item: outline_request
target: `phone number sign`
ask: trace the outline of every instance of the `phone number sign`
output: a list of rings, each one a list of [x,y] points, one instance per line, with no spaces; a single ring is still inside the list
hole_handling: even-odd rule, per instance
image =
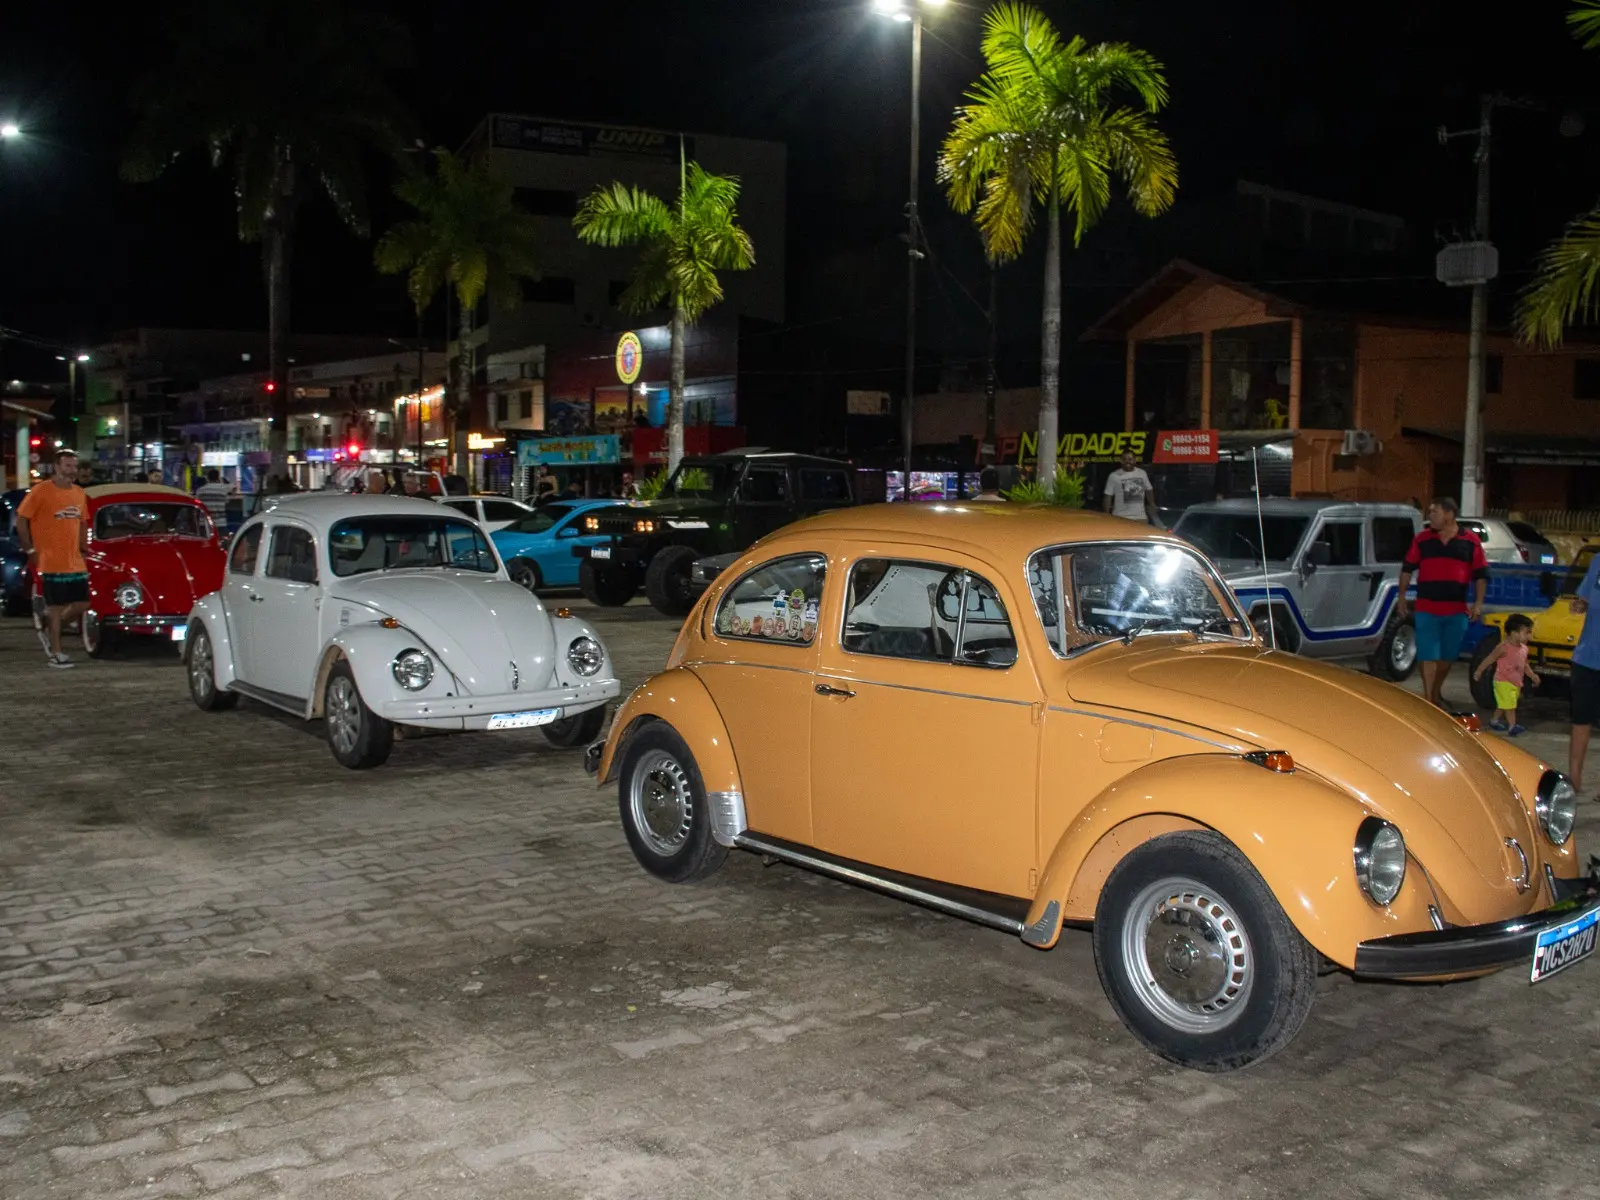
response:
[[[1157,432],[1151,461],[1158,464],[1167,463],[1216,463],[1218,459],[1218,432],[1214,430],[1181,430]]]

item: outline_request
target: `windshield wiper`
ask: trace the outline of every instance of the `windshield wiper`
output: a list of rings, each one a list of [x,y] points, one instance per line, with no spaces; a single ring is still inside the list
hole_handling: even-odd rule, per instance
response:
[[[1137,637],[1147,633],[1174,632],[1189,633],[1198,639],[1198,634],[1193,628],[1174,617],[1159,617],[1129,628],[1123,638],[1123,645],[1130,645]]]

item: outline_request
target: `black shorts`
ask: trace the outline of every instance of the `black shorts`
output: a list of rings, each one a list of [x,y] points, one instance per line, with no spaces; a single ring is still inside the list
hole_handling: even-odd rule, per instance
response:
[[[1600,671],[1574,663],[1571,667],[1570,686],[1570,722],[1576,726],[1592,726],[1600,716]]]
[[[87,574],[41,574],[41,591],[47,607],[64,607],[89,601],[89,586]]]

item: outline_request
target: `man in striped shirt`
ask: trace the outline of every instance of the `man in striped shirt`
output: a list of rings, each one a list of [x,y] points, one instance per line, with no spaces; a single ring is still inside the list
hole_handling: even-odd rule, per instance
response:
[[[1441,496],[1430,503],[1426,515],[1428,527],[1416,536],[1401,569],[1397,610],[1402,619],[1407,611],[1406,594],[1414,574],[1417,580],[1414,622],[1418,658],[1421,662],[1426,699],[1442,708],[1441,691],[1452,664],[1457,659],[1469,623],[1481,616],[1488,576],[1487,563],[1481,543],[1473,533],[1458,526],[1456,501]],[[1468,601],[1469,586],[1476,588],[1470,607]]]

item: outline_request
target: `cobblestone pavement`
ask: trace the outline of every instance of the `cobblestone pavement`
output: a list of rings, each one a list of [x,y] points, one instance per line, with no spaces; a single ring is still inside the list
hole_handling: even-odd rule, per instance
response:
[[[52,673],[24,624],[0,621],[0,1197],[654,1197],[1396,1197],[1600,1196],[1600,974],[1589,964],[1531,990],[1518,970],[1453,987],[1372,985],[1328,975],[1303,1036],[1275,1060],[1233,1077],[1210,1077],[1164,1066],[1126,1036],[1100,993],[1087,935],[1070,931],[1053,952],[745,855],[705,885],[674,889],[646,877],[627,852],[612,796],[591,788],[574,752],[550,749],[536,732],[401,742],[385,769],[355,774],[335,767],[317,730],[248,703],[232,714],[202,715],[191,706],[174,656],[158,648]],[[673,629],[637,605],[596,616],[630,684],[663,660]],[[1560,705],[1533,701],[1534,745],[1561,758]],[[1579,837],[1600,849],[1600,805],[1586,803]]]

